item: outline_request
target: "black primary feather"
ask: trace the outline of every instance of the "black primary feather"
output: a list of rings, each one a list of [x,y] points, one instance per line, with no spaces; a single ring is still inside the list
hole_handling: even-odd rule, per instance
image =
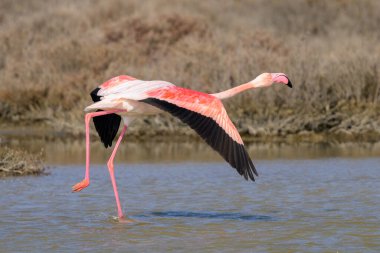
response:
[[[121,120],[121,116],[120,116],[116,114],[106,114],[108,115],[98,116],[93,118],[93,121],[97,132],[102,142],[106,148],[112,146],[112,142],[114,139],[118,131],[120,124]],[[100,96],[97,95],[98,92],[100,88],[95,88],[90,94],[93,101],[93,102],[97,102],[100,101]],[[100,111],[102,110],[97,110]]]
[[[199,134],[206,142],[209,145],[221,155],[231,166],[237,170],[240,175],[244,176],[245,179],[255,181],[254,175],[259,176],[248,154],[243,145],[236,142],[226,133],[224,129],[217,124],[212,118],[205,116],[201,114],[175,105],[166,101],[153,98],[149,98],[139,101],[149,104],[167,112],[178,118],[183,122],[187,124]]]

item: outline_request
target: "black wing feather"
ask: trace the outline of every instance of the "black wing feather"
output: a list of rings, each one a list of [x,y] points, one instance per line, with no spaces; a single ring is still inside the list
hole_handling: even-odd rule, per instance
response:
[[[120,124],[121,120],[121,116],[120,116],[116,114],[106,114],[108,115],[98,116],[93,118],[93,121],[97,132],[102,142],[106,148],[112,146],[112,142],[114,139],[118,131]],[[100,96],[97,95],[98,92],[100,88],[95,88],[90,94],[93,101],[96,102],[100,101]],[[102,110],[97,110],[100,111]]]
[[[248,154],[243,145],[236,142],[211,118],[190,110],[178,106],[163,100],[153,98],[149,98],[139,101],[149,104],[167,112],[178,118],[183,122],[187,124],[193,129],[215,150],[234,168],[247,180],[250,179],[255,182],[254,174],[259,176]]]

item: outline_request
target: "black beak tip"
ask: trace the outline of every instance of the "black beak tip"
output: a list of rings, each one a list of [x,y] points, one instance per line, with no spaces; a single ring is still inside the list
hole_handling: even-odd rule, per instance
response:
[[[288,83],[286,85],[291,88],[293,87],[293,86],[290,80],[288,80]]]

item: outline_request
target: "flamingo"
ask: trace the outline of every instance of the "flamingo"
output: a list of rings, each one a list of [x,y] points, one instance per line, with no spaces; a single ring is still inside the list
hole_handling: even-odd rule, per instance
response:
[[[123,126],[107,164],[115,196],[119,219],[124,218],[119,198],[114,172],[114,158],[128,126],[137,117],[155,114],[165,111],[171,114],[190,126],[242,176],[247,180],[255,181],[254,175],[259,176],[245,148],[242,140],[236,128],[229,118],[221,100],[229,98],[249,89],[270,86],[274,83],[284,84],[292,88],[292,84],[287,76],[283,73],[263,73],[251,81],[219,93],[209,94],[180,87],[165,81],[143,81],[127,75],[117,76],[103,83],[91,92],[91,96],[94,103],[85,108],[85,118],[86,140],[86,166],[84,179],[72,187],[72,192],[78,192],[90,185],[90,144],[89,125],[92,118],[97,132],[105,147],[111,147],[122,120]]]

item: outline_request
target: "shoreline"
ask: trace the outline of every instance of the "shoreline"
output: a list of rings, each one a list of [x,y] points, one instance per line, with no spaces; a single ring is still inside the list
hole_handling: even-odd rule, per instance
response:
[[[321,132],[323,133],[308,132],[304,131],[292,134],[267,134],[253,135],[241,133],[241,136],[244,142],[248,144],[255,143],[284,143],[289,144],[301,142],[306,143],[320,144],[327,143],[347,143],[351,142],[366,143],[375,143],[380,142],[380,132],[373,130],[367,131],[363,133],[353,133],[340,129],[337,133]],[[9,139],[32,138],[42,138],[46,140],[62,139],[73,140],[79,138],[85,138],[84,132],[77,133],[73,133],[69,131],[57,131],[50,127],[44,126],[16,127],[11,127],[9,126],[0,130],[0,143],[6,142]],[[133,131],[127,132],[126,136],[128,137],[129,141],[136,142],[179,142],[183,141],[198,142],[203,141],[193,130],[182,127],[179,127],[178,131],[172,130],[160,130],[145,132],[141,135],[142,130],[137,132]],[[91,137],[91,141],[95,141],[98,136],[93,126],[90,131]]]
[[[65,133],[44,127],[36,128],[9,128],[0,130],[0,153],[5,151],[21,154],[11,160],[3,169],[0,165],[0,170],[8,171],[0,177],[16,175],[30,175],[30,169],[39,168],[44,172],[46,167],[44,164],[51,166],[73,164],[84,164],[85,152],[85,138],[84,134],[74,135]],[[350,158],[379,157],[380,151],[380,141],[374,141],[374,135],[344,136],[321,134],[293,134],[288,136],[267,136],[255,137],[243,135],[243,139],[247,150],[251,155],[252,160],[259,163],[266,160],[279,159],[312,159],[342,157]],[[130,164],[137,163],[154,163],[201,162],[223,162],[222,158],[199,137],[195,134],[168,135],[167,131],[165,135],[148,136],[150,135],[138,136],[134,133],[127,135],[118,152],[118,163]],[[95,129],[92,129],[91,144],[91,163],[103,166],[109,157],[112,148],[105,149],[96,134]],[[21,171],[10,173],[8,168],[14,167],[18,163],[24,164]],[[33,157],[38,157],[43,163],[36,163]],[[188,129],[188,133],[193,131]],[[40,173],[31,173],[35,175]]]
[[[360,142],[373,143],[380,142],[380,115],[378,106],[352,106],[345,108],[336,108],[328,111],[312,112],[304,110],[287,112],[286,110],[280,111],[254,112],[247,109],[238,109],[235,104],[228,103],[231,121],[233,122],[245,143],[266,142],[286,143],[305,142],[315,143],[346,142]],[[71,112],[65,114],[41,120],[33,120],[33,118],[21,118],[7,119],[0,116],[0,138],[36,137],[49,139],[60,138],[70,139],[85,138],[85,128],[82,120],[84,116],[71,118]],[[167,113],[157,115],[144,118],[137,118],[128,128],[126,136],[133,141],[181,141],[185,140],[200,141],[200,137],[187,125]],[[92,141],[98,136],[92,123],[90,132]]]

